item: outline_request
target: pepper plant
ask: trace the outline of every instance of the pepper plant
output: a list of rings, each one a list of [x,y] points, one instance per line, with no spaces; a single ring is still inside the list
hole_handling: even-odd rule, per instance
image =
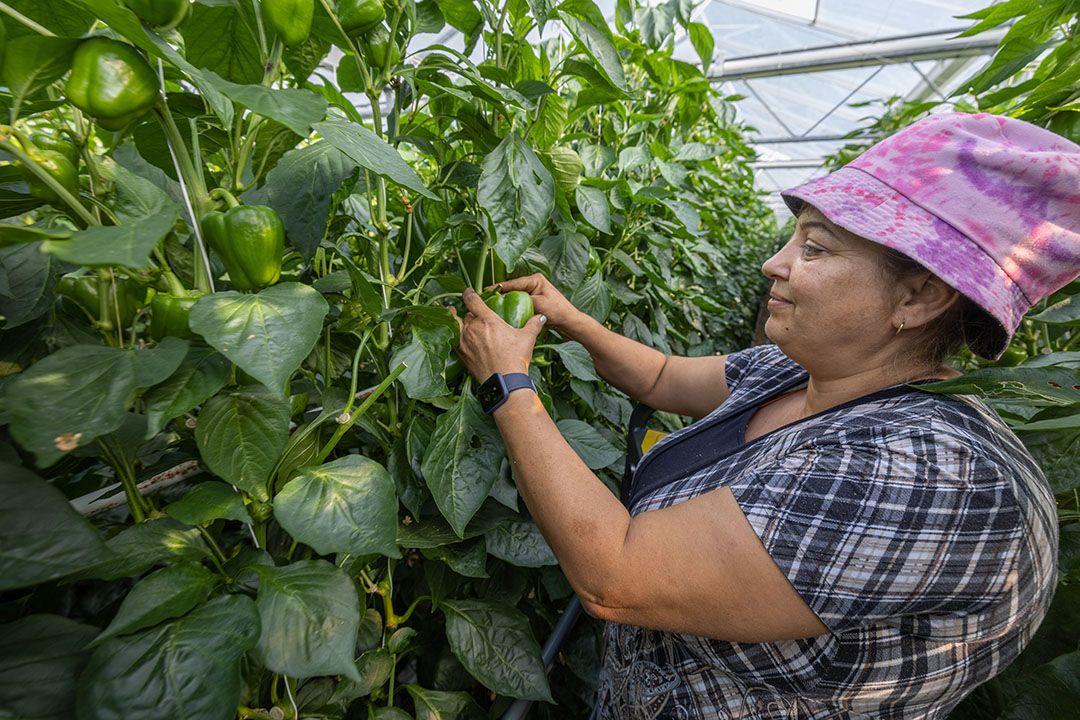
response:
[[[535,717],[586,717],[598,664],[597,625],[582,619],[548,678],[538,650],[572,593],[519,497],[495,426],[481,411],[453,350],[458,329],[449,310],[466,286],[481,289],[522,273],[545,272],[581,309],[629,336],[668,352],[705,355],[748,345],[763,283],[758,269],[774,240],[773,218],[754,190],[744,132],[699,66],[671,58],[675,35],[688,32],[706,65],[714,44],[686,1],[649,7],[620,2],[612,24],[590,0],[489,2],[485,0],[171,0],[0,0],[0,323],[0,716],[55,718],[496,718],[516,697],[537,701]],[[572,448],[614,489],[621,467],[630,400],[600,381],[582,347],[548,332],[531,365],[545,403]],[[462,34],[464,51],[422,41],[448,25]]]

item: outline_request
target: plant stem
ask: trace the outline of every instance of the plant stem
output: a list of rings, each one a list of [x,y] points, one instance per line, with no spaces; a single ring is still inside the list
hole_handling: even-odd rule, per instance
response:
[[[313,464],[321,464],[335,447],[341,438],[385,391],[407,367],[404,363],[399,363],[397,367],[387,375],[355,411],[350,415],[346,421],[338,427],[334,434],[320,452]]]
[[[229,209],[239,207],[240,203],[233,194],[223,188],[216,188],[210,192],[209,197],[214,200],[220,200],[224,201]]]
[[[37,33],[47,37],[57,37],[54,33],[12,8],[4,2],[0,2],[0,13],[6,14],[18,22]]]
[[[224,564],[227,560],[222,550],[208,530],[200,525],[197,525],[198,529],[204,540],[211,549],[211,559],[218,570],[224,577],[228,577],[228,573],[224,570]]]

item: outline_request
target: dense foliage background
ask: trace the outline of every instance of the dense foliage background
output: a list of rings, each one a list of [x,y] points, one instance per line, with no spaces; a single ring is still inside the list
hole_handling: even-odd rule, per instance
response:
[[[161,16],[140,0],[1,0],[0,30],[0,462],[0,716],[47,718],[494,718],[515,698],[537,699],[536,717],[585,717],[591,704],[599,649],[595,623],[580,622],[548,680],[538,648],[568,600],[571,591],[517,496],[496,429],[480,409],[451,351],[457,329],[447,308],[464,290],[532,271],[546,272],[577,306],[632,338],[681,355],[724,352],[749,344],[763,280],[758,269],[774,240],[772,217],[753,189],[749,152],[731,107],[695,65],[671,59],[675,30],[685,28],[703,58],[712,57],[713,40],[684,1],[649,7],[622,2],[613,28],[591,1],[391,0],[359,3],[374,23],[359,31],[344,20],[354,0],[177,0]],[[629,401],[599,381],[581,345],[542,335],[533,364],[544,400],[570,444],[613,487],[621,467]],[[88,60],[120,57],[137,82],[112,99]],[[413,38],[447,26],[465,33],[465,53]],[[258,222],[235,231],[203,216],[236,205]],[[310,5],[311,31],[294,16]]]

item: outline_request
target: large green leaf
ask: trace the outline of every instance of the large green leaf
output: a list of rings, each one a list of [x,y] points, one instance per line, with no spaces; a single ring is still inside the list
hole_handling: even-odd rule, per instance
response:
[[[211,5],[195,3],[190,16],[181,27],[186,59],[198,67],[213,71],[223,78],[232,82],[248,84],[260,83],[263,76],[263,63],[260,57],[255,25],[249,3],[230,3]]]
[[[599,381],[600,379],[596,372],[591,356],[584,346],[574,340],[550,346],[559,356],[569,373],[574,377],[587,381]]]
[[[17,327],[44,314],[52,305],[54,298],[53,291],[56,281],[58,261],[42,253],[33,245],[21,245],[14,247],[0,247],[0,286],[6,289],[0,295],[0,327],[7,329]]]
[[[487,552],[500,559],[520,567],[541,567],[559,564],[557,559],[535,524],[529,520],[520,519],[502,523],[488,532],[485,537]]]
[[[280,567],[258,566],[254,568],[260,579],[257,602],[262,628],[257,651],[266,669],[298,678],[342,674],[357,682],[362,681],[354,663],[354,651],[359,623],[360,610],[359,599],[354,584],[343,571],[323,560],[302,560]]]
[[[444,380],[444,371],[456,334],[452,329],[443,324],[433,324],[414,321],[408,326],[413,339],[397,349],[391,359],[389,366],[394,368],[400,363],[405,363],[406,368],[399,377],[409,397],[421,399],[447,395],[449,391]]]
[[[612,231],[610,209],[605,192],[599,188],[583,185],[578,187],[576,194],[576,202],[578,208],[587,222],[599,231],[610,234]]]
[[[62,577],[91,563],[107,559],[111,554],[96,529],[74,510],[61,492],[27,470],[0,462],[0,577],[0,591],[23,587]]]
[[[487,552],[485,538],[478,538],[474,540],[422,550],[422,554],[427,558],[437,560],[445,563],[455,572],[466,577],[487,578],[488,574],[486,568]]]
[[[611,311],[612,303],[611,293],[601,273],[597,272],[590,276],[573,291],[570,298],[572,303],[578,308],[598,321],[603,323]]]
[[[440,606],[446,613],[446,635],[452,651],[469,673],[492,691],[511,697],[552,702],[548,681],[538,645],[531,632],[527,618],[519,611],[507,605],[481,600],[444,600]]]
[[[90,29],[95,20],[92,14],[73,9],[65,0],[5,0],[5,4],[63,38],[80,38]],[[35,31],[3,15],[2,21],[6,24],[9,40],[25,35],[38,35]]]
[[[73,574],[74,579],[93,578],[111,580],[140,575],[158,563],[199,562],[210,557],[210,551],[197,529],[187,527],[168,517],[152,519],[126,528],[108,540],[106,544],[114,556],[90,565]]]
[[[654,49],[659,49],[672,34],[674,27],[675,14],[674,7],[669,3],[652,6],[644,5],[636,7],[633,14],[634,24],[638,27],[645,44]]]
[[[1035,321],[1054,324],[1062,324],[1075,326],[1080,324],[1080,295],[1072,295],[1031,317]]]
[[[257,499],[265,501],[269,499],[267,484],[270,474],[287,444],[290,404],[286,399],[276,397],[266,389],[258,386],[246,386],[239,389],[227,391],[214,397],[205,404],[196,422],[195,437],[202,459],[212,472],[228,482],[242,489]]]
[[[20,443],[35,454],[41,467],[49,467],[65,453],[87,445],[95,439],[119,428],[124,421],[127,408],[136,389],[154,385],[166,379],[180,364],[186,351],[186,342],[169,337],[153,350],[124,350],[88,345],[75,345],[64,348],[40,361],[19,375],[6,386],[5,403],[12,415],[11,433]]]
[[[563,436],[587,466],[591,469],[599,469],[607,466],[623,457],[623,452],[611,444],[600,432],[590,425],[582,421],[573,419],[558,420],[557,426]]]
[[[707,73],[712,62],[715,52],[715,39],[711,29],[705,24],[698,22],[690,22],[687,27],[687,32],[690,38],[691,42],[701,61],[703,72]]]
[[[495,229],[495,251],[510,270],[520,258],[536,239],[545,226],[554,207],[554,182],[546,167],[516,132],[512,132],[486,157],[478,184],[477,199],[490,216]]]
[[[314,548],[319,554],[350,553],[357,555],[377,553],[393,557],[400,557],[396,541],[398,503],[393,479],[381,464],[360,455],[349,455],[321,466],[309,468],[287,483],[274,499],[274,515],[281,526],[297,540]]]
[[[434,433],[422,460],[421,469],[426,482],[440,510],[459,537],[463,537],[466,525],[483,503],[498,475],[500,461],[504,453],[501,437],[492,420],[484,414],[477,400],[470,394],[465,394],[452,408],[437,419]]]
[[[403,159],[397,149],[383,140],[370,130],[362,125],[338,119],[317,123],[314,128],[326,141],[348,156],[359,165],[421,195],[434,199],[439,199],[423,183],[416,171]]]
[[[332,197],[355,170],[355,165],[348,156],[327,142],[317,142],[307,146],[290,150],[283,155],[277,164],[267,175],[264,188],[245,197],[250,203],[271,205],[281,215],[289,242],[307,259],[311,258],[325,234]]]
[[[628,89],[620,57],[608,34],[600,30],[594,25],[565,11],[560,12],[560,16],[567,28],[588,54],[595,62],[607,80],[619,90],[625,93]]]
[[[0,716],[20,718],[34,718],[40,720],[70,720],[76,711],[76,680],[90,658],[90,651],[85,648],[97,632],[97,628],[55,615],[35,614],[5,625],[0,625]]]
[[[369,695],[373,690],[386,684],[394,667],[394,662],[386,648],[377,648],[363,653],[354,665],[361,680],[357,681],[347,678],[342,680],[335,689],[331,701],[346,703],[357,698]],[[381,635],[382,625],[380,617],[379,630]]]
[[[121,266],[136,269],[148,268],[150,256],[156,246],[173,227],[177,219],[176,209],[167,209],[158,214],[128,221],[120,225],[91,227],[75,233],[68,239],[47,239],[41,245],[42,251],[51,254],[64,261],[83,266]]]
[[[416,711],[416,720],[479,720],[485,716],[481,709],[467,692],[459,691],[444,691],[427,689],[411,684],[404,687],[412,698]]]
[[[9,40],[0,60],[0,78],[11,92],[16,102],[20,104],[27,98],[40,91],[65,74],[70,67],[71,58],[78,43],[72,39],[29,34]],[[5,16],[4,21],[16,25],[18,25]],[[7,122],[10,118],[5,117],[3,121]]]
[[[259,634],[259,618],[252,600],[244,595],[230,595],[215,599],[182,618],[134,635],[109,639],[98,646],[80,679],[78,696],[80,720],[229,720],[235,717],[242,690],[240,660],[254,646]]]
[[[194,408],[219,391],[228,381],[230,365],[224,357],[212,349],[192,344],[180,366],[167,380],[148,391],[144,397],[147,420],[147,440],[157,434],[168,421]]]
[[[977,394],[993,398],[1019,398],[1054,405],[1068,405],[1080,403],[1080,371],[1061,367],[1029,368],[1021,367],[1003,368],[986,368],[968,373],[955,379],[921,385],[922,389],[933,392]]]
[[[261,382],[274,392],[283,396],[286,381],[311,351],[321,334],[323,319],[328,311],[328,304],[321,294],[309,286],[288,281],[266,289],[256,294],[243,294],[233,291],[216,293],[202,297],[192,309],[189,320],[191,330],[203,336],[206,341],[247,373]]]
[[[183,523],[194,526],[204,524],[219,519],[225,519],[251,523],[251,519],[247,511],[242,498],[233,487],[220,481],[208,480],[197,484],[182,497],[165,507],[165,513]]]
[[[581,282],[585,275],[589,259],[589,243],[585,236],[573,230],[559,232],[545,238],[540,249],[550,263],[551,279],[559,289],[568,294]]]
[[[207,600],[217,583],[217,577],[199,563],[186,562],[166,567],[151,574],[137,583],[125,597],[111,622],[94,641],[95,646],[110,637],[132,633],[156,625],[165,620],[181,616]]]
[[[301,137],[306,137],[310,132],[326,115],[327,101],[321,96],[309,90],[293,88],[279,89],[256,84],[239,84],[230,82],[208,72],[210,81],[228,98],[259,115],[273,120],[288,128]]]
[[[1026,675],[1017,695],[1012,698],[1000,716],[1000,720],[1070,720],[1076,717],[1076,710],[1080,705],[1080,650],[1057,657]]]

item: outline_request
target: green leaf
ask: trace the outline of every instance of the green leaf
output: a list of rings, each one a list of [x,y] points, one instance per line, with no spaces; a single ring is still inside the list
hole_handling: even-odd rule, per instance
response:
[[[540,248],[541,252],[549,261],[551,272],[551,278],[559,289],[568,294],[579,285],[585,275],[589,258],[589,242],[585,236],[573,230],[564,230],[556,234],[545,238]]]
[[[416,711],[416,720],[479,720],[485,717],[484,713],[468,693],[461,691],[445,691],[425,689],[417,685],[409,684],[404,687],[412,697]]]
[[[452,652],[473,677],[496,693],[517,698],[553,702],[539,647],[531,632],[527,618],[514,608],[502,604],[479,600],[445,600],[440,604],[446,615],[446,634]]]
[[[396,541],[398,503],[393,479],[381,464],[360,455],[349,455],[321,466],[309,468],[287,483],[274,499],[274,514],[279,524],[297,540],[315,549],[319,554],[350,553],[357,555],[376,553],[392,557],[401,557]]]
[[[1070,493],[1080,487],[1080,430],[1065,430],[1067,431],[1023,432],[1021,436],[1025,446],[1045,473],[1054,494]]]
[[[1002,43],[993,58],[982,70],[963,85],[971,94],[979,94],[1011,77],[1026,66],[1046,49],[1047,45],[1039,42],[1029,37],[1017,37]]]
[[[111,554],[96,529],[71,507],[67,499],[59,490],[25,469],[0,463],[0,549],[0,591],[24,587],[62,577],[95,562],[108,558]]]
[[[257,604],[263,627],[256,650],[267,670],[298,678],[342,674],[357,682],[362,680],[353,661],[360,614],[360,607],[356,588],[344,572],[324,560],[302,560],[280,567],[257,566],[253,568],[260,578]]]
[[[512,132],[485,158],[477,192],[477,200],[490,216],[495,229],[496,240],[494,250],[510,270],[541,233],[554,208],[554,182],[548,170],[516,132]]]
[[[271,205],[281,215],[289,242],[307,259],[311,258],[326,233],[329,211],[333,195],[341,188],[343,182],[353,174],[356,167],[349,157],[327,142],[317,142],[308,146],[290,150],[283,155],[275,167],[267,174],[265,184],[261,190],[245,196],[250,203]]]
[[[570,300],[577,308],[603,324],[611,310],[612,301],[610,293],[601,273],[596,272],[588,278],[572,292]]]
[[[583,345],[575,341],[571,341],[550,346],[560,357],[567,370],[574,377],[587,381],[599,381],[600,377],[596,374],[591,356]]]
[[[293,282],[287,282],[270,287],[256,294],[243,294],[232,291],[203,296],[192,309],[189,320],[189,327],[235,364],[279,395],[283,395],[285,383],[311,351],[321,334],[323,320],[328,311],[328,304],[321,294],[309,286]]]
[[[1038,431],[1057,430],[1080,429],[1080,413],[1073,413],[1075,414],[1060,417],[1037,420],[1013,426],[1013,431]]]
[[[79,42],[71,39],[30,34],[9,40],[0,60],[0,78],[14,96],[14,102],[21,105],[25,100],[42,90],[65,74],[70,67],[73,53]],[[4,21],[13,24],[17,24],[5,16]],[[3,121],[8,122],[9,118],[5,117]]]
[[[147,350],[122,350],[90,345],[75,345],[64,348],[45,358],[14,378],[5,388],[5,404],[12,414],[11,432],[19,443],[35,454],[40,467],[48,467],[63,455],[119,428],[124,420],[135,389],[153,385],[167,378],[181,363],[187,344],[172,337],[175,342],[162,343],[158,348]]]
[[[251,519],[247,511],[242,498],[233,487],[224,482],[209,480],[198,483],[182,497],[166,506],[165,511],[169,516],[187,525],[196,526],[205,524],[218,519],[224,519],[251,523]]]
[[[481,537],[475,540],[461,543],[450,544],[422,550],[422,554],[427,558],[443,562],[455,572],[466,577],[485,578],[489,576],[486,570],[487,549],[485,540]]]
[[[441,512],[459,537],[463,537],[466,525],[483,503],[498,475],[499,465],[504,453],[501,437],[491,418],[484,414],[477,400],[468,393],[439,418],[421,465],[423,475]]]
[[[528,133],[528,137],[538,149],[545,150],[550,149],[562,136],[568,120],[569,108],[566,99],[556,93],[551,93],[543,96],[539,104],[535,120]]]
[[[1080,650],[1056,657],[1050,662],[1040,666],[1025,676],[1017,694],[1011,698],[1005,709],[998,717],[1002,720],[1068,720],[1075,717],[1077,707],[1080,702]]]
[[[167,422],[191,410],[222,389],[229,379],[230,365],[224,357],[212,349],[192,344],[180,366],[165,382],[150,389],[144,397],[147,420],[147,439],[151,438],[161,430]]]
[[[576,204],[582,215],[589,224],[601,232],[608,234],[612,233],[611,224],[610,209],[605,192],[598,188],[585,185],[577,187],[576,198]]]
[[[81,38],[91,27],[95,20],[92,14],[75,10],[64,0],[5,0],[5,4],[63,38]],[[37,34],[33,30],[4,16],[3,20],[6,24],[10,40],[23,35]]]
[[[642,39],[646,45],[654,49],[659,49],[668,38],[673,34],[675,13],[671,4],[666,3],[654,6],[644,5],[635,8],[633,15],[635,25],[639,28]]]
[[[483,23],[483,17],[471,0],[434,0],[447,23],[468,36],[475,33]]]
[[[165,620],[181,616],[206,601],[217,583],[217,577],[199,563],[188,562],[167,567],[152,573],[137,583],[125,597],[115,616],[106,629],[94,639],[94,646],[113,636],[128,634],[156,625]]]
[[[558,561],[534,522],[523,520],[513,520],[499,525],[488,532],[485,536],[487,552],[495,557],[520,567],[539,567],[557,565]]]
[[[155,518],[126,528],[105,543],[115,556],[87,567],[72,575],[76,579],[92,578],[110,580],[140,575],[158,563],[190,561],[199,562],[209,557],[210,552],[197,529],[186,527],[171,518]]]
[[[211,82],[228,98],[257,114],[275,121],[288,128],[301,137],[307,137],[326,115],[328,104],[324,97],[306,89],[288,88],[272,88],[256,84],[238,84],[230,82],[208,72]]]
[[[216,475],[262,501],[269,500],[267,485],[270,474],[287,444],[290,405],[287,399],[276,397],[263,387],[246,386],[240,389],[227,391],[214,397],[205,404],[197,420],[195,431],[196,443],[204,463]]]
[[[259,635],[259,619],[251,599],[243,595],[231,595],[215,599],[182,618],[135,635],[109,639],[98,646],[78,684],[79,717],[97,720],[156,720],[167,717],[176,720],[231,720],[241,699],[240,661],[244,654],[253,647]]]
[[[40,720],[68,720],[76,715],[76,680],[90,658],[90,652],[86,647],[98,629],[57,615],[35,614],[0,626],[0,715],[5,711],[14,714],[7,717],[32,718]]]
[[[426,186],[410,165],[401,156],[397,149],[387,143],[370,130],[360,124],[334,119],[316,124],[314,128],[326,141],[348,156],[359,165],[377,174],[384,176],[398,184],[430,199],[439,199]]]
[[[1035,321],[1052,324],[1061,324],[1073,326],[1080,325],[1080,295],[1072,295],[1048,307],[1030,318]]]
[[[196,2],[193,7],[189,18],[181,25],[186,59],[197,67],[213,71],[220,76],[232,82],[248,84],[260,83],[263,76],[263,64],[260,56],[254,20],[251,12],[241,12],[240,4],[230,3],[210,6]]]
[[[980,20],[981,21],[957,35],[957,37],[968,37],[996,27],[1017,16],[1027,14],[1038,7],[1040,0],[1005,0],[1004,2],[986,7],[972,13],[956,16],[959,18]]]
[[[586,177],[593,177],[598,178],[602,177],[605,170],[616,162],[616,154],[611,148],[605,145],[591,144],[585,144],[579,147],[579,154],[585,167],[584,173]]]
[[[67,240],[48,239],[42,243],[41,250],[64,261],[89,267],[120,266],[135,269],[148,268],[150,256],[156,246],[173,227],[177,219],[176,209],[168,209],[158,214],[128,221],[120,225],[108,226],[94,226],[75,233]]]
[[[378,648],[363,653],[355,663],[356,671],[360,678],[358,681],[346,678],[341,681],[335,689],[331,701],[335,703],[348,703],[355,699],[369,695],[373,690],[386,684],[389,678],[394,665],[392,658],[385,648]],[[380,619],[379,630],[383,629]]]
[[[628,89],[620,57],[609,36],[593,25],[572,15],[560,9],[560,16],[567,28],[588,54],[595,62],[607,80],[619,90],[626,94]]]
[[[1060,367],[1033,368],[1014,367],[1010,368],[986,368],[968,373],[956,379],[922,385],[921,389],[933,392],[964,394],[976,394],[994,398],[1020,398],[1055,405],[1068,405],[1080,402],[1080,370],[1072,370]]]
[[[133,222],[146,218],[178,213],[178,206],[169,194],[150,181],[136,174],[108,157],[98,159],[98,168],[102,175],[112,183],[112,209],[122,222]]]
[[[559,420],[557,425],[563,436],[587,466],[594,470],[606,467],[623,457],[623,452],[614,446],[593,427],[583,421],[571,419]]]
[[[0,292],[0,327],[6,330],[20,326],[39,317],[49,310],[55,298],[53,292],[60,262],[40,252],[38,247],[33,245],[22,245],[15,247],[0,247],[0,284],[7,288],[7,292]],[[0,224],[0,245],[2,245],[5,230],[13,226]]]
[[[449,391],[445,383],[444,370],[456,334],[449,328],[442,325],[425,326],[414,323],[410,325],[411,341],[397,349],[391,359],[389,367],[395,367],[400,363],[405,363],[407,367],[399,377],[409,398],[423,399],[447,395]]]
[[[702,71],[707,73],[715,52],[715,40],[711,30],[707,25],[697,22],[692,22],[686,27],[692,44],[701,60],[702,67]]]

